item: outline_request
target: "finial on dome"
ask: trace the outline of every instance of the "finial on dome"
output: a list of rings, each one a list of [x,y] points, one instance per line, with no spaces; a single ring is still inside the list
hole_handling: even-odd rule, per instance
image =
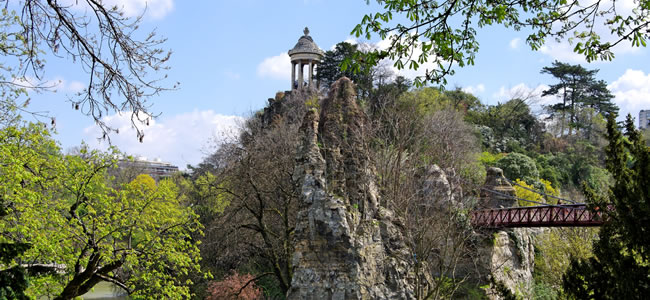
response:
[[[303,31],[305,36],[308,36],[309,35],[309,31],[308,27],[305,27],[304,31]]]

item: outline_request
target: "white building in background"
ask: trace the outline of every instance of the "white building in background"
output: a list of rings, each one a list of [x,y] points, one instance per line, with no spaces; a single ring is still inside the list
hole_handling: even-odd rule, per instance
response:
[[[155,179],[165,178],[170,176],[174,173],[179,171],[178,167],[170,163],[164,162],[158,158],[151,161],[144,157],[138,157],[133,160],[121,160],[117,163],[120,169],[130,169],[135,171],[141,174],[147,174],[151,176]]]
[[[641,110],[639,113],[639,128],[641,129],[645,129],[650,128],[650,110]]]

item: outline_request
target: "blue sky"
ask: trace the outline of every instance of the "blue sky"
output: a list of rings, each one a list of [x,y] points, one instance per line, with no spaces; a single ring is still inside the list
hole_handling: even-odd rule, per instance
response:
[[[309,27],[314,41],[325,51],[342,40],[352,40],[350,32],[366,13],[378,11],[375,4],[368,5],[365,0],[318,0],[274,1],[252,0],[226,1],[130,0],[110,0],[131,16],[140,14],[147,7],[141,30],[145,32],[154,29],[168,40],[165,46],[173,51],[168,72],[170,83],[181,82],[180,88],[151,99],[152,111],[162,114],[145,131],[144,143],[139,143],[130,128],[127,116],[113,115],[105,117],[109,124],[121,128],[120,134],[111,136],[113,143],[126,153],[161,159],[183,167],[187,164],[197,164],[216,141],[235,137],[237,124],[251,113],[264,107],[268,98],[289,88],[290,66],[286,52],[295,45],[305,26]],[[572,45],[552,41],[540,51],[534,52],[525,43],[526,33],[494,26],[478,30],[480,48],[475,65],[456,70],[456,75],[449,77],[447,88],[460,87],[474,94],[488,105],[506,101],[516,93],[539,92],[555,81],[548,75],[540,74],[540,70],[555,60],[581,64],[590,69],[600,69],[597,78],[607,81],[623,113],[638,116],[639,109],[650,109],[650,56],[647,49],[624,46],[615,49],[616,59],[612,62],[588,63],[570,51]],[[107,145],[96,140],[100,135],[92,120],[74,111],[66,100],[88,80],[79,66],[64,58],[47,57],[45,78],[58,84],[57,91],[31,95],[33,109],[46,110],[57,119],[57,137],[64,149],[79,145],[83,141],[92,146],[102,148]],[[632,4],[631,0],[619,2],[625,8]],[[413,76],[416,72],[408,71],[402,75]]]

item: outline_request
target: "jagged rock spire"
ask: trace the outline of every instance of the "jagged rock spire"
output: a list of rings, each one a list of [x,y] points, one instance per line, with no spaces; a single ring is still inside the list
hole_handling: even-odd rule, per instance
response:
[[[369,159],[364,132],[366,125],[365,116],[356,103],[353,85],[349,79],[341,78],[333,85],[328,99],[323,101],[320,115],[314,110],[307,111],[301,129],[303,139],[299,149],[295,174],[299,177],[300,206],[295,231],[295,250],[292,263],[294,268],[291,287],[287,299],[414,299],[414,287],[413,258],[405,244],[401,224],[391,211],[379,206],[378,193],[374,176],[374,167]]]

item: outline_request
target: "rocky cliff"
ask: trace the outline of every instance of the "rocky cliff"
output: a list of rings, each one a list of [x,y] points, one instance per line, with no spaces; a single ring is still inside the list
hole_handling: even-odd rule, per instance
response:
[[[532,289],[534,262],[534,236],[538,230],[523,228],[515,228],[517,229],[491,230],[484,232],[486,241],[483,248],[479,250],[481,266],[484,276],[481,281],[490,283],[490,288],[486,291],[489,299],[505,299],[509,294],[529,300]],[[506,181],[501,169],[488,167],[486,181],[481,193],[482,207],[498,208],[515,206],[517,202],[511,198],[515,195],[515,189]]]
[[[294,236],[293,275],[288,299],[414,299],[414,279],[412,257],[403,238],[403,229],[400,221],[391,211],[381,206],[373,165],[369,157],[366,138],[367,122],[364,114],[356,104],[353,84],[348,78],[342,78],[331,87],[329,97],[322,102],[320,110],[313,108],[306,113],[300,132],[304,136],[298,152],[296,177],[299,181],[300,205]]]

